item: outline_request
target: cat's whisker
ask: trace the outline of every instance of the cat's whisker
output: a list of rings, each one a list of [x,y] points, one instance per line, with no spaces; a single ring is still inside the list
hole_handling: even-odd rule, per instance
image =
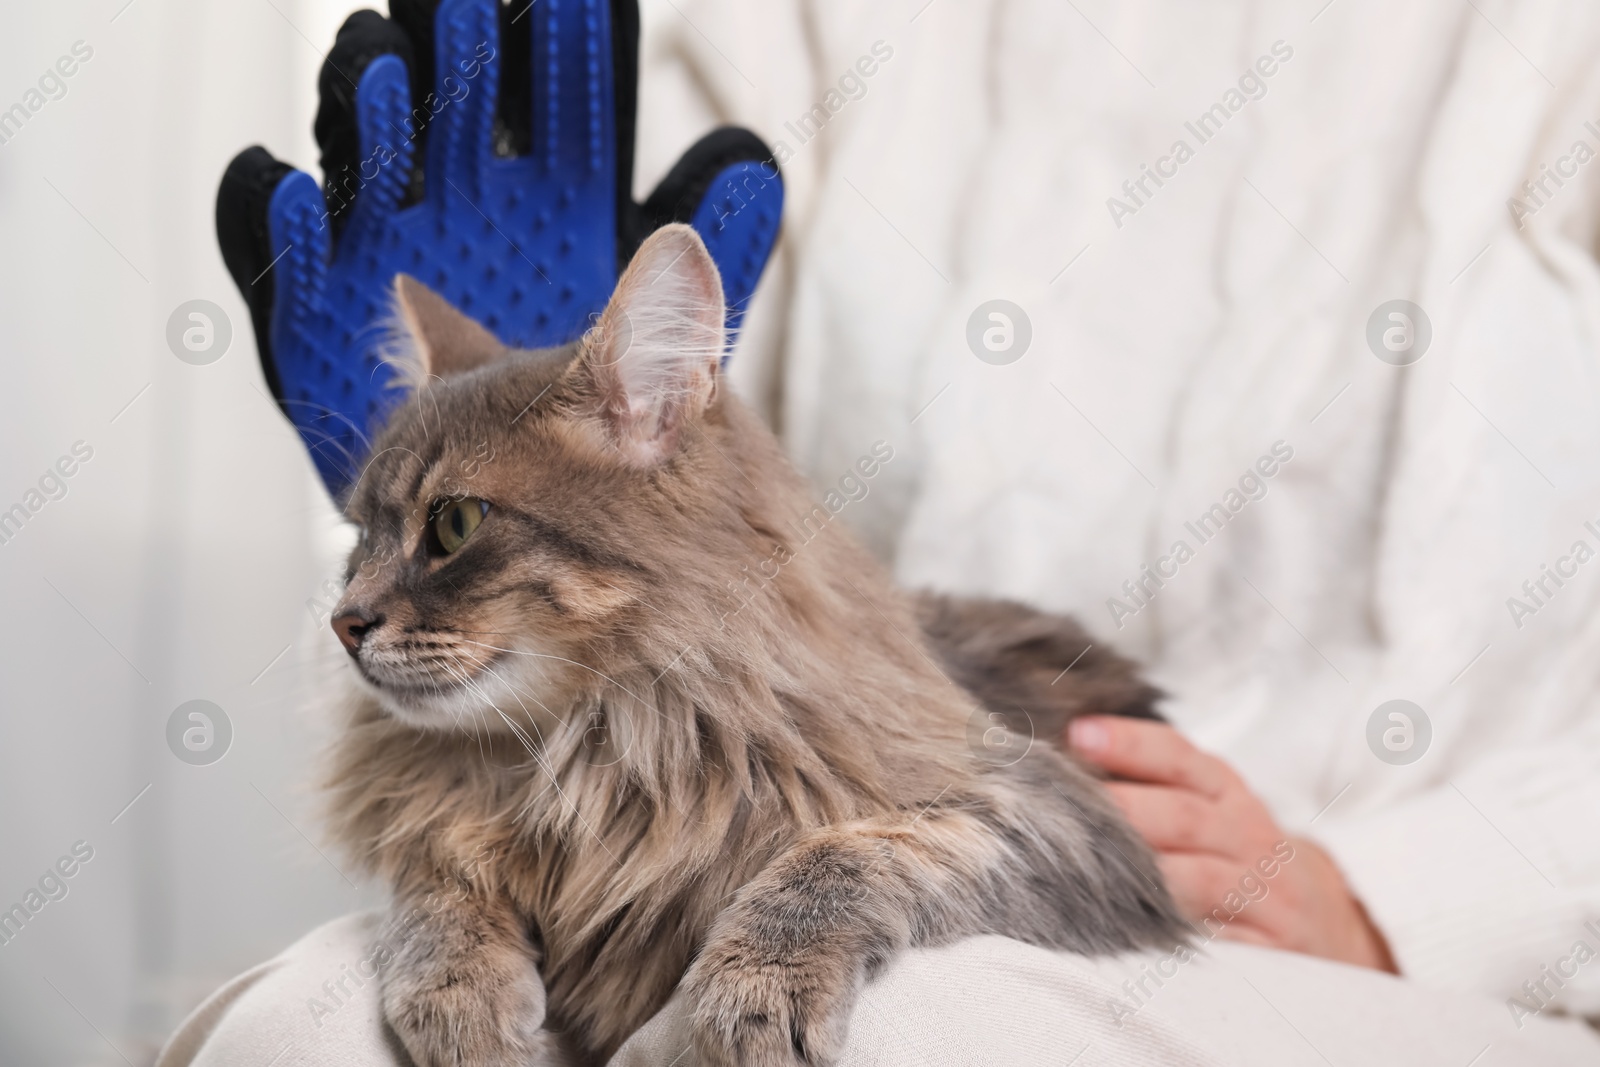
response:
[[[345,413],[323,404],[309,401],[284,399],[280,402],[287,412],[301,411],[313,413],[315,419],[304,424],[295,423],[311,445],[313,452],[326,450],[336,455],[347,468],[353,469],[360,457],[371,451],[372,441],[368,433]],[[342,429],[336,432],[323,429],[318,422],[342,423]],[[340,435],[346,431],[355,438],[359,447],[353,450]]]
[[[469,706],[463,711],[458,713],[458,720],[466,719],[480,752],[480,761],[487,765],[487,755],[484,749],[484,735],[487,731],[487,718],[480,707]]]
[[[483,737],[488,731],[488,725],[487,718],[480,707],[469,705],[464,711],[457,709],[456,716],[458,725],[466,712],[471,714],[471,728],[480,752],[480,760],[487,766],[488,762],[486,753],[483,746]],[[454,676],[459,677],[461,682],[470,685],[470,680],[463,671],[458,673],[448,662],[442,662],[445,670]],[[480,717],[483,721],[481,731],[479,723]]]
[[[505,653],[555,661],[570,664],[587,670],[609,683],[668,721],[673,721],[642,697],[635,693],[611,676],[602,671],[575,660],[550,654],[504,648],[464,638],[467,643]]]
[[[430,373],[422,384],[427,388],[418,387],[417,394],[419,405],[419,420],[422,424],[425,434],[431,441],[431,432],[428,428],[426,420],[421,414],[420,400],[424,397],[431,401],[437,425],[442,429],[444,422],[442,415],[439,410],[437,395],[432,384],[437,381],[440,387],[448,388],[448,383],[442,377],[435,373]]]
[[[555,791],[568,806],[573,816],[580,822],[596,843],[619,867],[623,866],[622,862],[611,850],[583,814],[580,808],[562,789],[547,755],[542,764]],[[512,729],[524,738],[524,744],[528,745],[530,753],[534,753],[532,748],[521,733],[519,727],[496,705],[490,705]],[[535,753],[535,760],[540,757]]]
[[[537,764],[540,759],[540,751],[534,746],[520,726],[511,720],[473,679],[460,669],[446,665],[445,669],[462,686],[470,689],[482,697],[482,707],[473,707],[474,714],[483,714],[483,706],[498,713]],[[547,774],[553,774],[547,765],[543,765]],[[480,741],[480,755],[486,760],[486,755],[482,753]],[[457,713],[458,722],[461,712]],[[496,675],[497,679],[505,682]]]
[[[612,853],[598,833],[587,821],[578,807],[562,790],[553,766],[549,758],[547,745],[543,744],[543,732],[540,730],[541,746],[544,751],[543,759],[527,740],[525,734],[497,705],[490,702],[489,706],[506,721],[507,725],[514,731],[548,775],[551,785],[566,803],[574,816],[582,823],[603,851],[622,867],[622,861]],[[516,695],[520,689],[486,665],[486,670],[508,687],[520,705],[522,700]],[[528,692],[527,695],[547,713],[551,715],[550,709]],[[526,814],[539,795],[535,795],[521,813]],[[535,730],[539,729],[530,713],[529,720]],[[571,730],[576,728],[570,719],[565,723]],[[522,705],[524,714],[528,714],[526,705]]]
[[[415,457],[419,463],[426,464],[421,455],[412,449],[403,446],[393,445],[369,456],[360,473],[352,482],[350,493],[352,500],[359,492],[363,481],[368,473],[379,458],[390,452],[405,452]]]
[[[498,714],[548,776],[555,791],[568,806],[573,816],[583,825],[603,851],[620,867],[622,863],[609,848],[590,824],[574,801],[562,790],[556,773],[547,752],[541,753],[542,744],[536,748],[520,725],[514,722],[487,694],[475,680],[452,668],[448,668],[465,685],[481,696],[486,705]],[[531,694],[527,694],[548,714],[552,714],[549,708]],[[498,679],[505,681],[490,668],[486,669]],[[517,696],[512,685],[514,698],[521,704],[521,699]],[[528,714],[526,705],[522,705],[524,714]]]
[[[590,670],[652,712],[669,725],[678,726],[692,733],[692,726],[678,721],[667,715],[648,701],[633,692],[610,676],[579,662],[561,657],[538,653],[525,652],[509,649],[502,649],[480,642],[463,639],[468,643],[509,653],[549,659],[572,664]],[[531,692],[519,689],[497,673],[495,676],[512,688],[524,693],[538,702]],[[549,709],[541,703],[540,706],[548,713]],[[485,670],[490,670],[486,665]]]

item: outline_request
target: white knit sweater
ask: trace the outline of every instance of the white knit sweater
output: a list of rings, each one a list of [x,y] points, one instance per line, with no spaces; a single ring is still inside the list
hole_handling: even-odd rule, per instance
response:
[[[1591,3],[1432,0],[1171,4],[1140,0],[914,0],[877,6],[831,0],[662,0],[647,4],[640,185],[712,120],[746,123],[781,148],[790,195],[783,260],[765,285],[736,362],[740,387],[770,406],[800,464],[826,483],[881,437],[897,454],[851,517],[911,584],[1007,595],[1078,614],[1108,641],[1145,659],[1172,696],[1169,712],[1189,735],[1236,766],[1288,827],[1325,843],[1415,981],[1513,996],[1553,971],[1600,913],[1600,572],[1574,544],[1600,545],[1600,273],[1594,261],[1600,141],[1600,9]],[[965,341],[968,315],[994,297],[1020,304],[1032,323],[1032,346],[1012,365],[981,363]],[[1413,367],[1380,362],[1365,336],[1372,311],[1390,299],[1414,300],[1431,321],[1431,347]],[[1393,697],[1416,702],[1432,724],[1427,754],[1404,767],[1380,761],[1366,742],[1369,716]],[[1560,1004],[1600,1014],[1600,962],[1561,980]],[[1220,502],[1230,515],[1221,531],[1190,525]],[[1246,476],[1281,441],[1271,477]]]

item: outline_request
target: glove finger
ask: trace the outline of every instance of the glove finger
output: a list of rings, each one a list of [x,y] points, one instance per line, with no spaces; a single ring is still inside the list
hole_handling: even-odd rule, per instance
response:
[[[275,282],[268,270],[273,258],[267,219],[272,196],[283,179],[294,171],[292,167],[275,159],[266,149],[256,145],[238,154],[230,163],[219,187],[215,211],[216,229],[225,264],[248,307],[266,377],[278,396],[277,376],[272,363],[270,327]]]
[[[406,129],[410,104],[409,74],[402,58],[391,54],[377,57],[362,74],[356,97],[356,114],[362,157],[351,177],[356,181],[359,195],[354,197],[349,226],[352,235],[370,235],[381,229],[389,217],[404,201],[411,178],[416,138]],[[334,212],[330,195],[330,213]]]
[[[321,477],[336,497],[348,483],[368,443],[354,414],[360,411],[346,391],[330,392],[329,383],[348,376],[349,368],[334,365],[327,344],[331,322],[326,291],[332,232],[320,188],[310,176],[296,170],[283,179],[272,196],[268,212],[269,235],[275,260],[267,275],[275,281],[276,297],[270,329],[274,353],[274,392],[283,411],[299,431]],[[346,334],[344,351],[348,352],[351,338]]]
[[[428,195],[441,203],[463,195],[475,206],[483,201],[486,170],[493,157],[493,134],[499,71],[499,0],[443,0],[435,16],[436,84],[425,104],[431,115],[427,153]]]
[[[353,13],[340,29],[319,75],[319,108],[314,130],[320,147],[325,196],[336,241],[358,215],[390,211],[398,205],[412,178],[409,155],[412,132],[407,126],[409,66],[416,61],[411,41],[400,26],[367,9]]]
[[[614,141],[618,207],[618,218],[623,219],[637,214],[632,201],[634,180],[640,16],[637,0],[613,0],[611,7],[611,41],[613,98],[609,110],[613,116],[612,137]],[[619,231],[619,263],[627,263],[627,257],[620,256],[622,235]]]
[[[322,309],[330,251],[331,235],[326,207],[321,191],[309,174],[296,170],[289,173],[278,185],[269,202],[267,218],[272,263],[266,274],[272,278],[275,296],[271,333],[274,348],[281,350],[284,332],[303,330]]]
[[[614,0],[606,5],[566,2],[534,4],[527,17],[532,21],[529,75],[532,106],[532,151],[549,173],[588,177],[622,173],[618,164],[627,163],[629,184],[618,182],[619,194],[631,197],[632,115],[636,90],[638,16],[636,0]],[[619,104],[626,106],[627,159],[620,159]]]
[[[640,213],[645,231],[637,239],[670,222],[687,222],[699,232],[721,273],[728,313],[730,340],[736,332],[777,239],[784,197],[782,177],[770,148],[749,130],[727,127],[712,131],[690,148],[648,198]]]

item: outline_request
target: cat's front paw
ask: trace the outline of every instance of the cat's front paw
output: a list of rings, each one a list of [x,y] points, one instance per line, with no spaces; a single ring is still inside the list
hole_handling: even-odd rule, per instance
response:
[[[850,1015],[861,986],[860,968],[844,955],[808,950],[776,963],[770,953],[755,952],[731,939],[710,944],[685,977],[694,1041],[704,1067],[827,1067],[837,1062],[843,1050]]]
[[[418,1067],[543,1067],[561,1062],[554,1036],[543,1029],[546,1011],[545,990],[536,971],[525,957],[486,945],[479,956],[449,961],[409,960],[386,971],[383,992],[384,1014]]]

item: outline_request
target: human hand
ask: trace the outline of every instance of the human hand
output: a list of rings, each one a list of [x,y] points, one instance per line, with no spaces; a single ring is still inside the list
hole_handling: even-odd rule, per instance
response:
[[[1182,912],[1207,935],[1299,952],[1398,974],[1385,941],[1327,853],[1310,841],[1286,836],[1262,802],[1226,763],[1196,748],[1168,724],[1095,715],[1075,720],[1068,728],[1070,750],[1114,776],[1105,787],[1136,831],[1153,847],[1169,887]]]
[[[714,130],[688,151],[643,204],[632,198],[638,34],[637,0],[609,0],[588,4],[504,4],[497,0],[390,0],[391,18],[359,10],[343,25],[322,70],[316,134],[322,153],[323,185],[256,146],[235,157],[218,191],[217,230],[225,261],[250,310],[267,385],[299,432],[331,494],[339,497],[363,467],[372,434],[399,395],[386,349],[395,275],[411,273],[514,348],[551,347],[577,339],[609,299],[622,267],[647,235],[671,221],[688,222],[700,233],[722,276],[731,337],[776,240],[784,189],[770,150],[751,132],[729,128]]]

